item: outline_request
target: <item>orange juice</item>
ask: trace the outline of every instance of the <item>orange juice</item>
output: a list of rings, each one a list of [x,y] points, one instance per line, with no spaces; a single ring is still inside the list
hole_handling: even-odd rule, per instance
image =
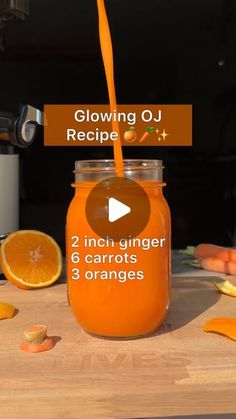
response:
[[[67,272],[68,296],[72,311],[82,327],[90,333],[101,336],[129,338],[143,336],[156,330],[163,320],[168,310],[170,289],[170,216],[168,206],[162,192],[163,185],[162,178],[162,162],[154,160],[123,160],[120,136],[114,143],[114,160],[76,162],[75,175],[75,195],[70,205],[67,216],[66,236],[67,250]],[[112,190],[109,179],[115,176],[124,180],[123,187],[117,186],[118,192],[122,192],[129,202],[129,196],[138,197],[138,188],[145,191],[144,201],[137,199],[138,217],[134,217],[136,223],[141,224],[149,206],[149,216],[138,234],[130,234],[129,219],[132,225],[132,217],[128,218],[127,229],[122,229],[119,239],[99,233],[96,228],[103,224],[104,218],[107,214],[111,197],[116,191]],[[117,108],[114,79],[112,43],[105,9],[104,0],[97,0],[99,19],[99,31],[101,48],[106,75],[111,112]],[[98,195],[94,203],[95,223],[92,228],[88,219],[87,204],[93,190],[105,179],[101,194],[105,194],[108,202],[101,203],[101,196]],[[119,134],[119,127],[118,122],[112,120],[112,129]],[[121,207],[132,209],[116,200]],[[132,179],[134,183],[130,185],[125,179]],[[113,222],[109,217],[112,231]],[[134,214],[136,205],[134,201]]]
[[[87,198],[92,189],[99,180],[114,175],[116,168],[112,161],[77,162],[76,171],[75,195],[68,210],[67,221],[67,264],[68,294],[72,311],[82,327],[90,333],[103,336],[118,337],[133,337],[142,336],[152,332],[161,324],[167,312],[169,304],[169,282],[170,274],[169,270],[170,252],[170,218],[168,206],[162,192],[162,171],[161,162],[143,160],[135,161],[135,166],[132,166],[132,161],[124,160],[124,176],[131,177],[143,187],[150,201],[151,211],[149,220],[145,228],[137,237],[116,242],[102,238],[95,234],[88,222],[85,210]],[[111,171],[107,174],[106,167],[109,162]]]

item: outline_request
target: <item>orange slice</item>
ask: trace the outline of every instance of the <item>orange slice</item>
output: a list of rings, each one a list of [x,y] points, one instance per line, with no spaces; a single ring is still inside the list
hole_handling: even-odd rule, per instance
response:
[[[62,256],[60,248],[53,238],[44,233],[34,230],[20,230],[10,234],[2,243],[0,250],[0,264],[3,272],[7,279],[19,287],[25,289],[32,289],[46,287],[54,283],[60,276],[62,269]]]

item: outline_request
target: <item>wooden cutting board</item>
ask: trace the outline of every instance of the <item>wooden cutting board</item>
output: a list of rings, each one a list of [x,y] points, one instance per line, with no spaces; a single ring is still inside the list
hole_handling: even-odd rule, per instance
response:
[[[163,326],[153,336],[131,341],[118,341],[95,338],[82,331],[73,317],[67,302],[66,285],[61,283],[46,289],[33,291],[20,290],[10,283],[0,282],[0,301],[10,302],[18,308],[19,312],[13,319],[0,321],[0,409],[2,418],[56,419],[125,418],[231,412],[236,412],[236,342],[218,335],[203,333],[202,327],[206,320],[218,316],[235,316],[236,299],[219,294],[211,284],[217,277],[173,277],[173,288],[171,310]],[[52,351],[39,354],[28,354],[20,351],[19,346],[24,328],[37,323],[47,323],[50,335],[57,336],[57,345]]]

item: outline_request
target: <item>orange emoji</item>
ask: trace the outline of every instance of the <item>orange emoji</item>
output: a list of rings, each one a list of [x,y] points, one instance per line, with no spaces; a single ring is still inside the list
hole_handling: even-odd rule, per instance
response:
[[[124,140],[129,143],[133,143],[136,140],[137,136],[137,135],[133,127],[131,127],[127,129],[124,134]]]

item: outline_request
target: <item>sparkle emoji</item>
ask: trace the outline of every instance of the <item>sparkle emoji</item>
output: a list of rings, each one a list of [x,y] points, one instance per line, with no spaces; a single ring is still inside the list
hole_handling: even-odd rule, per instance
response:
[[[136,132],[135,131],[134,127],[129,127],[125,132],[123,138],[124,136],[124,140],[129,143],[133,143],[136,140],[137,136]]]
[[[160,135],[162,137],[163,141],[165,141],[167,136],[170,134],[167,134],[167,133],[164,128],[163,131]]]

